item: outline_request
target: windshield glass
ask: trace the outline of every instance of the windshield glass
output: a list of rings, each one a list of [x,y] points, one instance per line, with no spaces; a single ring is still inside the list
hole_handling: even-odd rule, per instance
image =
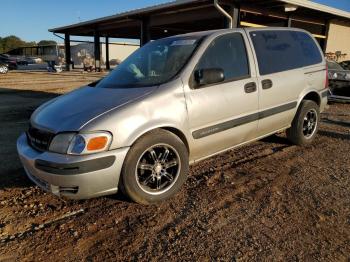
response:
[[[172,37],[154,41],[149,43],[136,51],[123,62],[106,77],[96,85],[96,87],[105,88],[127,88],[149,86],[159,85],[168,81],[178,74],[190,58],[198,46],[201,40],[201,37],[191,36],[185,37]]]
[[[334,62],[328,61],[328,69],[335,70],[344,70],[338,63]]]

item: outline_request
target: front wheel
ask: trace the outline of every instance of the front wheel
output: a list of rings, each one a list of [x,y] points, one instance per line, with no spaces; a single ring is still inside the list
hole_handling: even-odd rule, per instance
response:
[[[172,133],[165,130],[155,130],[143,136],[131,147],[123,165],[121,177],[121,189],[134,201],[141,204],[153,204],[167,199],[173,196],[182,186],[186,179],[189,167],[188,151],[182,140]]]
[[[297,145],[303,145],[312,143],[317,133],[319,127],[320,115],[320,110],[318,105],[313,101],[307,100],[303,100],[301,103],[292,123],[291,127],[287,131],[287,138],[293,143]]]

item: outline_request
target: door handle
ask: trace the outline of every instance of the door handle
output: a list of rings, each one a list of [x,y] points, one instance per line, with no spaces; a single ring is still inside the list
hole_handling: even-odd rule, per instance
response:
[[[262,81],[262,89],[266,90],[264,89],[269,89],[273,86],[273,82],[269,79],[266,79]]]
[[[255,82],[252,82],[245,84],[244,89],[246,93],[251,93],[257,91],[257,86]]]

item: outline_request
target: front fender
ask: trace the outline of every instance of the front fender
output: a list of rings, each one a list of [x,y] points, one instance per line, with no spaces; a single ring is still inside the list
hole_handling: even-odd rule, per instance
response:
[[[152,130],[157,128],[168,127],[174,128],[180,131],[185,135],[186,139],[190,139],[187,110],[185,98],[183,93],[182,82],[178,80],[174,80],[167,84],[159,87],[156,91],[140,99],[108,113],[94,120],[83,128],[82,131],[88,131],[105,130],[113,133],[113,140],[110,149],[114,149],[131,146],[139,137]]]

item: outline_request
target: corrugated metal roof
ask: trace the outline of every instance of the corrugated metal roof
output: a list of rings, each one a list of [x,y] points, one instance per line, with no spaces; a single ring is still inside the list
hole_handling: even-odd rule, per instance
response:
[[[174,7],[179,6],[185,4],[196,2],[201,2],[201,0],[175,0],[177,1],[172,1],[167,3],[156,5],[151,6],[143,8],[136,9],[129,11],[124,12],[113,15],[100,18],[82,22],[66,26],[50,29],[48,30],[51,32],[59,31],[78,27],[87,25],[106,21],[116,19],[126,18],[130,16],[141,15],[142,15],[162,9]]]
[[[177,7],[183,5],[199,2],[205,2],[205,0],[178,0],[170,2],[153,6],[137,9],[120,13],[113,15],[100,18],[70,25],[51,29],[48,30],[51,32],[60,32],[71,29],[90,25],[102,22],[119,19],[128,19],[129,17],[146,15],[149,13],[164,9]],[[339,9],[316,3],[311,1],[305,0],[276,0],[284,3],[298,6],[330,14],[337,17],[342,18],[350,19],[350,12],[344,11]],[[240,1],[244,3],[244,0]]]

